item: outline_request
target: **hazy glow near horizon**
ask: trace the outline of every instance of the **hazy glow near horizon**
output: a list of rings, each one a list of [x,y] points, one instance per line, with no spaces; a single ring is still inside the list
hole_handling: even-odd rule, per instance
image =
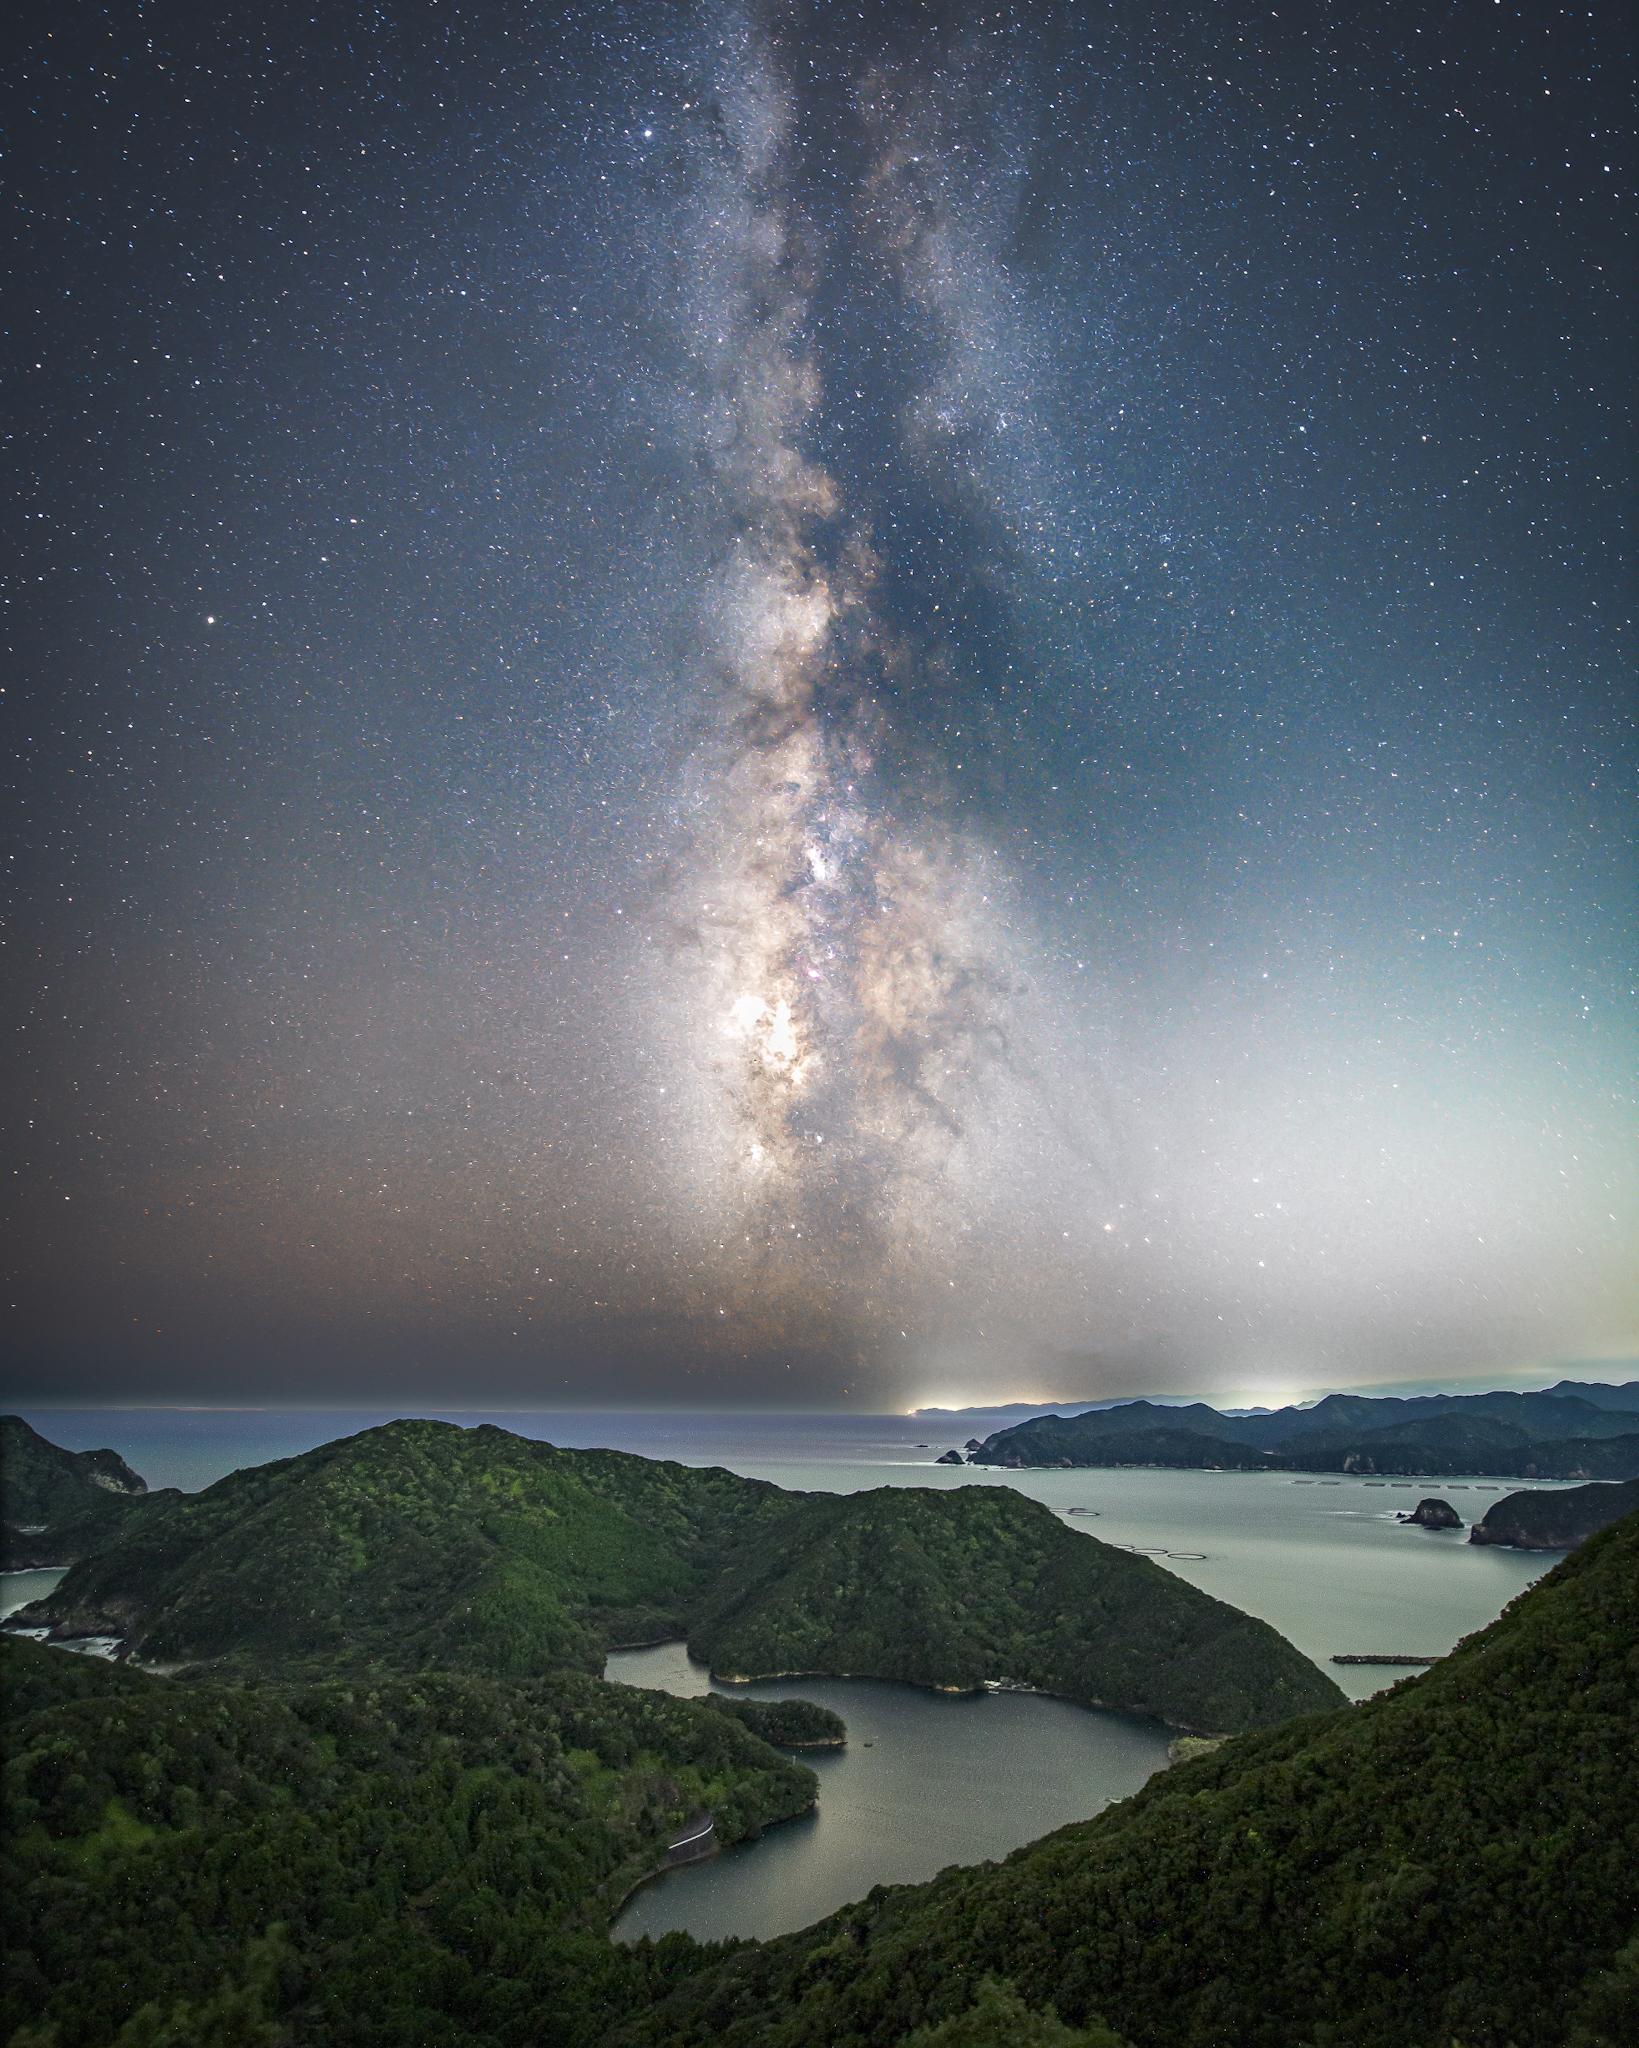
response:
[[[15,808],[21,845],[6,985],[13,1092],[5,1373],[19,1398],[326,1398],[757,1405],[952,1406],[1240,1387],[1244,1406],[1331,1386],[1517,1370],[1639,1350],[1639,1170],[1632,1147],[1630,586],[1620,568],[1629,321],[1615,248],[1631,213],[1587,138],[1627,130],[1610,22],[1506,16],[1460,35],[1463,119],[1447,121],[1451,48],[1405,0],[1348,19],[1248,15],[1228,59],[1212,13],[744,1],[493,24],[477,9],[397,51],[386,103],[375,42],[320,19],[229,50],[210,19],[173,21],[161,66],[135,13],[101,21],[95,66],[31,52],[36,132],[92,134],[116,71],[126,120],[119,159],[25,151],[31,412],[18,444]],[[281,114],[291,64],[326,79],[325,117],[292,152]]]

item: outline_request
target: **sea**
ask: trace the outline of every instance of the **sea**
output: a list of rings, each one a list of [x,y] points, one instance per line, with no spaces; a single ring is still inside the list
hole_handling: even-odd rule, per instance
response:
[[[1468,1544],[1465,1531],[1424,1531],[1396,1520],[1426,1493],[1439,1493],[1469,1523],[1512,1485],[1480,1476],[1384,1481],[1307,1474],[1126,1470],[1004,1472],[934,1463],[940,1453],[1016,1418],[977,1413],[932,1421],[904,1415],[415,1410],[465,1427],[486,1423],[569,1448],[608,1447],[764,1479],[794,1490],[847,1493],[885,1486],[1011,1485],[1099,1539],[1137,1552],[1209,1593],[1270,1623],[1358,1699],[1406,1677],[1394,1668],[1332,1665],[1334,1652],[1440,1656],[1487,1623],[1555,1561],[1553,1556]],[[1150,1720],[1014,1692],[955,1699],[875,1680],[803,1680],[731,1688],[745,1697],[808,1697],[841,1712],[850,1729],[845,1750],[807,1754],[821,1781],[816,1812],[713,1859],[678,1867],[633,1894],[614,1926],[621,1940],[682,1928],[701,1939],[773,1935],[805,1925],[881,1883],[920,1881],[949,1864],[993,1858],[1129,1795],[1168,1760],[1169,1731]],[[154,1487],[204,1488],[235,1469],[281,1459],[395,1418],[391,1409],[21,1409],[40,1433],[72,1450],[112,1446]],[[709,1675],[676,1644],[611,1655],[608,1677],[688,1695],[706,1691]],[[61,1576],[53,1571],[0,1577],[0,1613],[40,1596]]]

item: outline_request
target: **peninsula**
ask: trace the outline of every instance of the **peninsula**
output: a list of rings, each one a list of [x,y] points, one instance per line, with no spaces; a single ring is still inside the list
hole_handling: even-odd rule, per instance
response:
[[[226,1478],[197,1495],[175,1495],[68,1572],[58,1589],[15,1619],[59,1637],[119,1636],[137,1662],[198,1665],[225,1675],[323,1678],[344,1671],[454,1669],[519,1680],[564,1667],[596,1673],[613,1645],[683,1636],[717,1674],[737,1678],[790,1673],[875,1676],[957,1691],[1006,1677],[1082,1702],[1149,1713],[1183,1730],[1221,1735],[1337,1704],[1334,1683],[1269,1626],[1205,1594],[1146,1559],[1103,1543],[1009,1486],[805,1495],[734,1475],[608,1451],[564,1450],[487,1426],[404,1420]]]

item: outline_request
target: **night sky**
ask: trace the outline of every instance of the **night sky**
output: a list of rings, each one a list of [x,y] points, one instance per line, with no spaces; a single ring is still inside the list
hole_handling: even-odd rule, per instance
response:
[[[6,632],[7,1391],[13,1398],[909,1405],[913,1401],[1213,1388],[1260,1394],[1631,1355],[1636,1313],[1632,840],[1631,153],[1624,11],[1504,5],[605,6],[25,4],[11,27]]]

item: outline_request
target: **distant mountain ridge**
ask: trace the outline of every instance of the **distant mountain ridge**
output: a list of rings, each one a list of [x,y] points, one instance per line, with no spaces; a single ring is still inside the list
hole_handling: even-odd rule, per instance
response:
[[[1544,1391],[1551,1395],[1582,1398],[1597,1406],[1620,1408],[1639,1408],[1639,1380],[1615,1384],[1583,1381],[1562,1380]]]
[[[1135,1397],[1123,1396],[1090,1400],[1070,1399],[1062,1401],[1006,1402],[979,1404],[958,1408],[923,1407],[911,1410],[911,1419],[919,1421],[956,1421],[987,1417],[1010,1416],[1028,1417],[1051,1413],[1068,1414],[1107,1410],[1126,1405]],[[1194,1404],[1199,1397],[1153,1394],[1142,1397],[1159,1406],[1184,1406]],[[1224,1412],[1266,1412],[1260,1410]]]
[[[910,1420],[948,1422],[1004,1416],[1024,1419],[1054,1415],[1065,1418],[1145,1403],[1174,1410],[1208,1405],[1219,1415],[1241,1418],[1309,1412],[1332,1400],[1440,1402],[1493,1398],[1491,1393],[1373,1394],[1344,1390],[1274,1407],[1265,1404],[1208,1402],[1203,1395],[1149,1394],[976,1403],[954,1408],[927,1406],[910,1410]],[[1537,1390],[1495,1390],[1503,1400],[1540,1393],[1555,1397],[1583,1399],[1599,1407],[1639,1410],[1639,1380],[1617,1384],[1563,1379],[1550,1387]]]
[[[1212,1466],[1245,1463],[1227,1456],[1226,1445],[1257,1453],[1266,1469],[1392,1472],[1482,1472],[1525,1477],[1639,1477],[1639,1381],[1601,1389],[1598,1402],[1563,1382],[1564,1391],[1389,1397],[1332,1394],[1314,1405],[1235,1415],[1199,1402],[1174,1408],[1142,1400],[1070,1416],[1044,1415],[990,1434],[971,1461],[1005,1467],[1134,1463]]]

